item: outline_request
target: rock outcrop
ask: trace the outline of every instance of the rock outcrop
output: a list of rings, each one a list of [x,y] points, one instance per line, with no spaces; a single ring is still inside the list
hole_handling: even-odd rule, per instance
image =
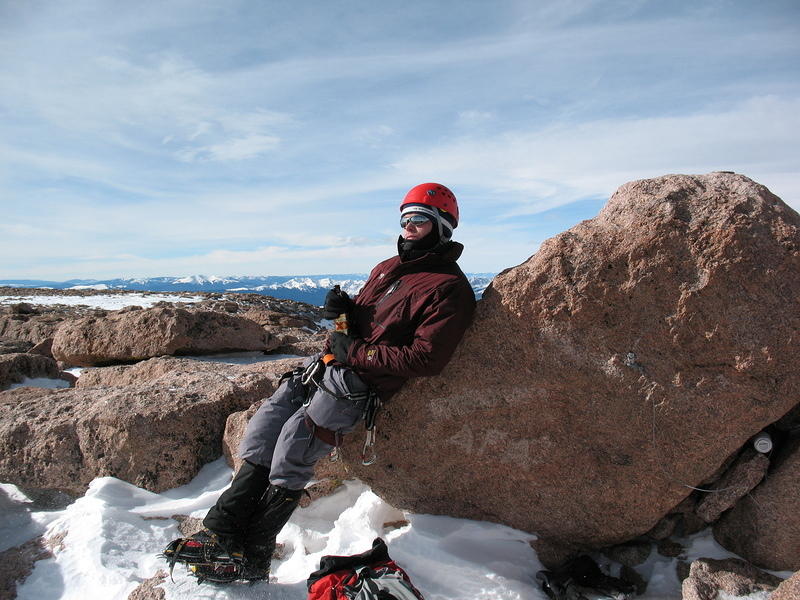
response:
[[[800,570],[800,438],[795,438],[784,448],[764,481],[723,516],[714,526],[714,536],[721,545],[761,567],[773,570]]]
[[[65,314],[60,311],[47,311],[40,314],[40,310],[25,304],[30,310],[25,309],[21,313],[17,305],[0,307],[0,337],[10,339],[30,342],[33,344],[37,344],[53,336],[56,330],[65,321]]]
[[[243,438],[248,423],[257,410],[261,406],[262,402],[257,402],[249,407],[245,410],[236,412],[230,415],[227,419],[223,438],[223,454],[228,464],[237,472],[243,462],[238,455],[238,448]]]
[[[157,492],[188,483],[203,465],[221,455],[223,433],[227,417],[272,393],[277,379],[286,366],[271,362],[239,367],[179,359],[160,358],[130,366],[90,370],[80,378],[78,388],[66,390],[23,388],[0,393],[0,481],[13,483],[26,490],[59,490],[75,495],[81,495],[94,477],[110,475]]]
[[[765,476],[770,460],[764,455],[751,448],[747,448],[721,478],[717,484],[710,489],[716,490],[705,495],[695,509],[695,513],[707,523],[714,523],[723,512],[731,508],[743,497],[759,484]]]
[[[136,386],[157,383],[174,388],[198,385],[194,383],[195,379],[210,376],[231,381],[242,391],[243,397],[252,398],[251,403],[271,394],[277,381],[282,373],[293,368],[301,359],[285,359],[265,361],[247,365],[233,365],[210,361],[201,361],[184,358],[170,357],[157,357],[131,365],[119,365],[107,367],[84,369],[76,385],[80,388],[89,388],[101,386],[116,387]]]
[[[97,366],[138,361],[157,356],[170,355],[205,354],[238,351],[269,351],[276,345],[259,325],[250,320],[224,313],[208,311],[191,311],[179,308],[158,307],[144,310],[126,310],[110,313],[103,317],[88,317],[66,322],[56,331],[52,347],[53,356],[58,360],[76,366]]]
[[[23,583],[32,572],[37,561],[53,558],[55,550],[61,547],[62,537],[57,536],[49,539],[37,537],[19,546],[10,548],[0,553],[0,598],[7,600],[14,600],[17,596],[17,585]]]
[[[6,354],[25,353],[32,349],[36,345],[31,342],[22,340],[0,338],[0,355]]]
[[[56,362],[51,358],[36,354],[20,353],[0,354],[0,390],[6,389],[12,384],[21,382],[26,378],[59,378],[60,371]]]
[[[160,568],[154,576],[146,579],[128,595],[127,600],[165,600],[167,594],[161,586],[166,580],[168,576],[167,572]]]
[[[51,358],[53,358],[52,349],[53,338],[47,338],[33,346],[28,352],[32,354],[37,354]]]
[[[724,597],[732,599],[749,596],[756,593],[769,593],[776,589],[782,580],[774,575],[760,571],[746,562],[739,559],[731,559],[719,560],[707,558],[701,558],[691,563],[689,576],[682,583],[682,600],[717,600],[720,596],[720,592],[724,592]]]
[[[797,600],[800,596],[800,571],[793,574],[789,579],[784,580],[772,594],[769,598],[769,600]]]
[[[739,174],[715,173],[702,176],[673,175],[621,186],[598,216],[546,241],[530,260],[497,276],[480,301],[473,325],[442,375],[412,382],[386,407],[379,423],[378,463],[368,469],[351,462],[353,472],[393,505],[421,512],[495,521],[538,534],[542,540],[567,546],[598,548],[624,542],[649,531],[690,493],[689,487],[703,484],[756,433],[788,412],[800,400],[800,358],[796,351],[800,312],[792,309],[800,296],[800,216],[763,186]],[[345,456],[358,456],[361,440],[355,435],[346,443]]]
[[[321,350],[325,343],[327,331],[321,330],[315,321],[307,315],[294,315],[267,309],[250,309],[242,315],[262,326],[276,341],[275,353],[291,354],[301,356],[308,356]]]

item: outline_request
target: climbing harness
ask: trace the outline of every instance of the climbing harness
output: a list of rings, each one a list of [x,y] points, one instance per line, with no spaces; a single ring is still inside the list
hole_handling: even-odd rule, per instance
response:
[[[328,388],[323,382],[324,373],[327,366],[326,357],[311,362],[303,371],[301,377],[301,382],[310,388],[312,384],[318,389],[324,393],[339,400],[345,400],[350,402],[356,407],[361,409],[366,431],[366,438],[362,450],[361,458],[363,466],[369,466],[377,460],[377,454],[375,450],[376,436],[376,417],[382,405],[379,395],[372,389],[362,392],[339,394]],[[341,443],[342,437],[340,433],[317,425],[307,414],[305,420],[306,424],[318,438],[334,447],[335,456],[332,460],[338,458],[337,450]],[[304,406],[309,406],[313,395],[309,388]]]

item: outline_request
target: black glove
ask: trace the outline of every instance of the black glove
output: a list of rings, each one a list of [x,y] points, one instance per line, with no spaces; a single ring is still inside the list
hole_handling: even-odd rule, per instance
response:
[[[336,359],[336,361],[342,364],[347,364],[348,353],[356,338],[346,334],[334,332],[330,334],[329,342],[330,348]]]
[[[336,319],[340,314],[349,312],[354,304],[346,292],[342,291],[338,285],[327,293],[323,309],[323,317],[327,319]]]

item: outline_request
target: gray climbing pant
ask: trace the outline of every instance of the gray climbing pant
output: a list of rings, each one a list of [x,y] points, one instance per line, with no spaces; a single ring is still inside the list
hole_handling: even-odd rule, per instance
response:
[[[284,380],[272,396],[266,400],[250,420],[239,448],[240,458],[269,469],[269,481],[274,485],[296,490],[304,488],[313,476],[314,467],[318,460],[331,452],[333,446],[316,437],[308,423],[308,416],[315,426],[334,431],[338,436],[352,432],[363,417],[363,404],[354,402],[344,396],[351,394],[364,397],[369,387],[350,369],[340,366],[327,366],[324,372],[320,388],[311,382],[308,388],[302,384],[300,374],[295,374]],[[304,367],[317,360],[318,354],[305,361]]]

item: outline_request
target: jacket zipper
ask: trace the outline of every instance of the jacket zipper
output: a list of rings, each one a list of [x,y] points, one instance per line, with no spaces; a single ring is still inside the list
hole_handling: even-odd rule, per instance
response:
[[[398,280],[391,284],[390,286],[384,294],[375,304],[376,308],[386,300],[392,294],[396,291],[401,284],[402,280],[398,279]]]
[[[375,310],[396,291],[400,285],[402,280],[398,279],[398,280],[391,284],[390,286],[381,298],[374,304]],[[376,323],[376,325],[382,329],[386,328],[383,323]]]

